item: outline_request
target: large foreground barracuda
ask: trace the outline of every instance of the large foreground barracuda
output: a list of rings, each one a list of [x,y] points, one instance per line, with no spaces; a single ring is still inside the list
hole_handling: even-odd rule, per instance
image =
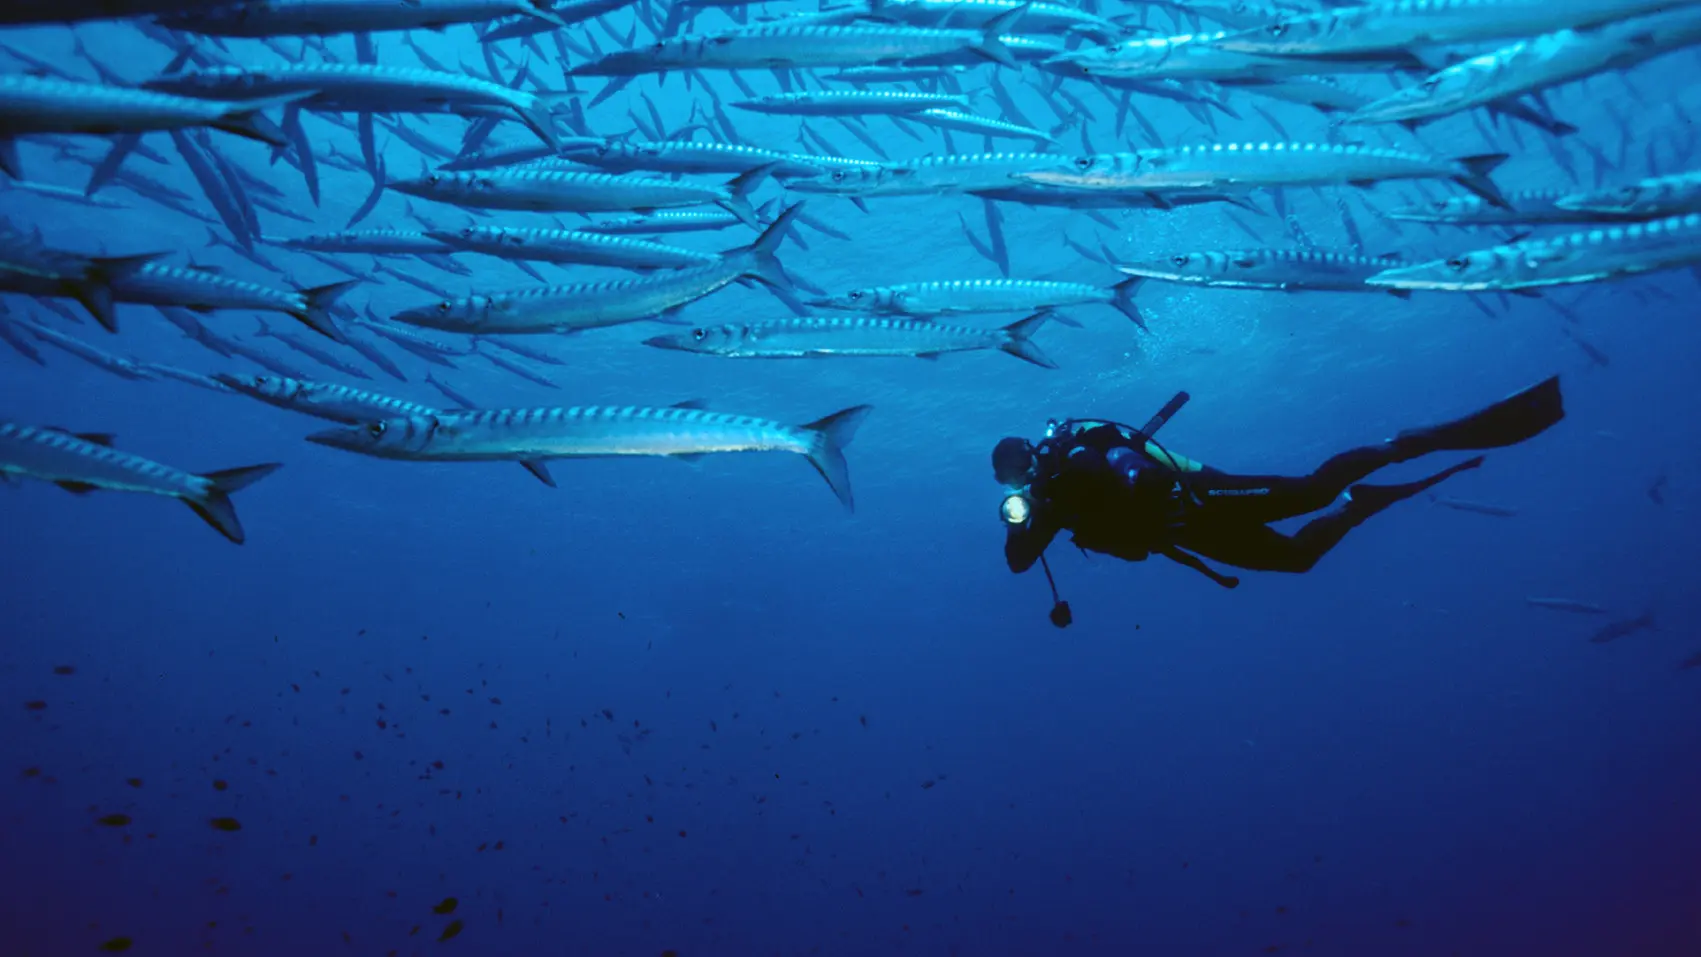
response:
[[[451,412],[386,420],[313,434],[309,441],[377,457],[408,460],[521,461],[538,473],[549,459],[616,456],[670,456],[684,458],[719,452],[786,451],[805,455],[848,510],[854,507],[848,469],[843,452],[872,406],[854,406],[804,426],[791,426],[772,420],[711,412],[689,403],[667,408],[623,407],[577,407]]]
[[[789,180],[785,188],[796,192],[863,197],[966,193],[987,189],[1004,189],[1016,185],[1011,177],[1014,172],[1054,167],[1059,161],[1057,154],[1029,152],[997,152],[923,157],[906,161],[865,165],[860,167],[836,169],[810,177]]]
[[[108,134],[159,131],[205,126],[276,146],[285,142],[269,124],[255,123],[261,111],[301,100],[306,94],[289,93],[236,100],[209,100],[154,91],[20,75],[0,75],[0,139],[35,134],[68,133]],[[5,171],[15,179],[22,179],[14,163],[4,162]],[[0,155],[10,155],[10,149],[0,149]]]
[[[1606,226],[1548,239],[1523,240],[1429,262],[1387,270],[1367,280],[1368,285],[1397,289],[1471,292],[1482,291],[1515,291],[1541,287],[1602,281],[1701,263],[1701,213],[1648,222]]]
[[[538,19],[548,26],[563,26],[561,20],[549,13],[547,0],[356,0],[246,0],[206,9],[170,13],[156,18],[162,27],[215,36],[257,38],[443,28],[460,23],[480,23],[506,16],[522,15]]]
[[[638,270],[669,268],[674,269],[708,265],[719,260],[716,255],[664,244],[616,236],[562,229],[536,229],[470,226],[459,230],[433,231],[428,235],[450,249],[474,252],[510,260],[605,266]]]
[[[786,210],[753,244],[729,251],[709,265],[673,270],[637,279],[538,287],[506,293],[474,296],[458,301],[445,300],[434,305],[403,312],[393,317],[397,322],[462,333],[549,333],[596,328],[656,318],[686,305],[744,278],[756,279],[779,291],[791,286],[774,253],[801,207],[800,203]]]
[[[711,69],[847,67],[895,63],[931,62],[935,58],[966,54],[1012,67],[1017,63],[1000,35],[1023,14],[1020,8],[999,15],[982,30],[938,29],[860,25],[848,26],[824,26],[760,25],[717,33],[669,38],[642,49],[618,51],[569,70],[570,75],[632,76],[675,69]]]
[[[1143,328],[1143,319],[1130,298],[1138,280],[1127,280],[1107,289],[1083,283],[1016,279],[987,279],[922,282],[851,290],[842,294],[810,300],[809,306],[879,314],[923,317],[977,313],[1020,312],[1031,313],[1090,303],[1110,304]]]
[[[909,357],[933,359],[945,353],[997,349],[1050,370],[1058,367],[1029,339],[1050,317],[1049,313],[1040,313],[997,330],[922,321],[871,317],[839,318],[807,318],[695,329],[687,333],[653,337],[643,343],[652,347],[735,358],[799,358],[832,356]]]
[[[148,88],[186,95],[220,99],[298,95],[301,109],[331,112],[374,113],[378,112],[453,113],[475,116],[513,114],[549,145],[559,146],[553,121],[544,98],[472,76],[423,69],[362,64],[302,63],[260,67],[219,67],[164,76],[147,83]]]
[[[661,178],[559,170],[514,170],[459,173],[434,173],[414,179],[389,182],[387,187],[413,196],[470,208],[542,212],[575,212],[642,211],[710,204],[718,205],[751,226],[757,226],[757,215],[748,200],[748,193],[768,174],[765,166],[740,175],[724,188]]]
[[[1554,203],[1558,208],[1588,216],[1649,219],[1701,212],[1701,170],[1647,178],[1628,185],[1561,197]]]
[[[454,248],[430,236],[427,232],[387,229],[375,229],[329,234],[320,234],[271,240],[278,246],[289,249],[379,255],[426,255],[448,253]]]
[[[1453,180],[1496,206],[1506,202],[1488,175],[1508,157],[1502,152],[1451,159],[1401,150],[1320,143],[1261,142],[1218,144],[1075,157],[1050,169],[1016,172],[1012,178],[1027,183],[1116,192],[1139,192],[1184,189],[1222,189],[1369,183],[1403,178],[1444,178]]]
[[[1352,58],[1371,53],[1410,51],[1420,46],[1518,38],[1567,29],[1581,28],[1692,3],[1696,0],[1401,0],[1393,3],[1370,3],[1300,15],[1228,36],[1213,42],[1223,49],[1242,53],[1327,59]]]
[[[103,490],[145,493],[179,499],[233,543],[242,544],[245,536],[229,495],[261,479],[281,466],[274,463],[201,474],[189,473],[110,447],[110,435],[73,435],[63,431],[0,421],[0,477],[25,477],[48,481],[75,493]]]
[[[1070,67],[1090,76],[1126,79],[1243,80],[1251,76],[1266,79],[1290,77],[1318,71],[1317,64],[1298,59],[1262,56],[1225,49],[1216,43],[1230,35],[1226,30],[1213,33],[1131,38],[1111,46],[1087,47],[1058,54],[1045,61],[1045,68],[1054,72]],[[1368,56],[1362,63],[1341,65],[1375,71],[1389,69],[1389,63]]]
[[[1410,125],[1527,94],[1606,71],[1625,69],[1669,51],[1701,42],[1701,6],[1692,6],[1646,17],[1611,23],[1589,30],[1565,30],[1534,37],[1459,62],[1414,85],[1366,105],[1342,120],[1349,124],[1400,122]]]

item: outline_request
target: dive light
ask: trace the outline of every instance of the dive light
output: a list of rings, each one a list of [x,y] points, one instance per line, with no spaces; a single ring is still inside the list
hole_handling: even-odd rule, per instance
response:
[[[1031,506],[1026,496],[1020,492],[1007,495],[1000,504],[1000,515],[1003,521],[1012,526],[1026,525],[1031,514]]]

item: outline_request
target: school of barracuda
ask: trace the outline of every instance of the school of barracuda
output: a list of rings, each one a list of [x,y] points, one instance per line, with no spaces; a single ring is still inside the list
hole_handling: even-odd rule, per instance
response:
[[[1058,368],[1031,339],[1050,321],[1081,328],[1060,311],[1110,307],[1150,333],[1133,296],[1147,283],[1333,293],[1520,293],[1701,265],[1701,169],[1622,181],[1628,126],[1616,162],[1550,107],[1549,90],[1626,70],[1701,42],[1701,0],[1388,0],[1360,5],[1317,0],[823,0],[818,10],[730,0],[14,0],[0,5],[0,195],[119,210],[140,199],[205,224],[209,239],[281,278],[237,278],[121,233],[79,248],[53,248],[8,205],[0,252],[0,311],[0,340],[33,363],[49,345],[126,379],[178,381],[334,422],[310,441],[383,459],[515,461],[550,486],[553,458],[786,450],[806,457],[848,509],[853,501],[844,448],[870,410],[862,404],[798,425],[682,404],[483,409],[440,377],[476,357],[542,387],[557,387],[541,370],[582,331],[644,322],[686,325],[631,344],[725,358],[912,357],[999,350],[1046,370]],[[849,242],[844,219],[874,203],[942,203],[941,196],[980,202],[986,239],[959,215],[966,240],[1002,274],[825,290],[783,264],[786,243]],[[0,477],[177,497],[233,542],[245,538],[228,496],[279,467],[273,464],[195,474],[113,448],[110,436],[0,421]],[[1185,249],[1139,262],[1069,230],[1085,218],[1109,228],[1207,203],[1255,240],[1245,249]],[[1494,180],[1507,152],[1437,155],[1416,135],[1430,123],[1464,114],[1487,138],[1550,151],[1571,187],[1508,191]],[[1054,220],[1057,245],[1127,277],[1109,285],[1013,275],[1002,222],[1017,207]],[[252,363],[206,375],[105,349],[122,324],[161,318],[224,361]],[[1441,259],[1365,251],[1347,197],[1384,223],[1456,227]],[[318,377],[279,357],[278,345],[348,379],[408,378],[386,349],[438,367],[423,379],[447,400],[441,408]],[[773,312],[749,322],[689,327],[691,305],[734,284],[766,290]],[[1351,246],[1318,248],[1289,211],[1289,192],[1304,188],[1335,203]],[[339,230],[316,215],[327,169],[371,180],[366,200]],[[467,278],[477,260],[506,262],[529,280],[458,297],[413,270],[421,267]],[[141,56],[110,63],[83,47],[82,24],[122,20]],[[1295,142],[1264,104],[1313,109],[1330,118],[1326,139]],[[408,284],[428,297],[386,318],[361,299],[374,285]],[[1183,110],[1213,135],[1171,143],[1143,106]],[[747,138],[735,116],[796,119],[795,142]],[[1215,136],[1219,120],[1246,111],[1269,122],[1273,139]],[[405,196],[407,222],[357,229],[389,192]],[[379,135],[418,152],[418,175],[392,176]],[[69,32],[76,70],[36,52],[44,30]],[[337,281],[300,287],[277,256],[334,270]],[[31,179],[36,166],[89,171],[83,189]],[[271,314],[245,339],[221,331],[230,311]],[[680,235],[720,231],[744,235],[708,251],[678,245]],[[913,138],[919,156],[892,159],[876,129]],[[429,113],[462,125],[456,147],[416,117]],[[160,182],[159,165],[181,166],[202,195]],[[1270,245],[1245,217],[1276,222],[1295,245]],[[1636,106],[1629,83],[1610,88],[1609,116]],[[1094,145],[1100,112],[1114,116],[1115,142]],[[1594,158],[1594,181],[1583,183],[1569,148]],[[444,62],[445,39],[483,62]],[[262,225],[262,216],[305,224],[291,236]],[[107,332],[71,335],[84,311]],[[670,131],[657,100],[690,118]],[[848,155],[824,130],[859,142]],[[976,326],[970,316],[1023,315]],[[1390,194],[1422,198],[1389,208]]]

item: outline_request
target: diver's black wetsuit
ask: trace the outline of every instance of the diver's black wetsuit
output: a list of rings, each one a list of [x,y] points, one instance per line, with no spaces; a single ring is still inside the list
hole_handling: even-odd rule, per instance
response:
[[[1545,430],[1564,416],[1556,377],[1469,417],[1436,427],[1405,432],[1392,441],[1342,452],[1305,477],[1229,474],[1173,455],[1131,428],[1107,422],[1069,422],[1032,450],[1032,467],[1024,494],[1029,511],[1025,522],[1008,524],[1005,551],[1010,569],[1022,573],[1034,564],[1059,531],[1071,530],[1077,546],[1136,562],[1158,553],[1200,571],[1231,588],[1239,581],[1208,568],[1198,556],[1247,569],[1297,573],[1307,571],[1351,530],[1376,513],[1482,461],[1477,457],[1419,481],[1396,485],[1355,485],[1380,468],[1438,451],[1494,448],[1514,444]],[[1343,496],[1340,504],[1289,536],[1268,527],[1268,523],[1319,511]]]

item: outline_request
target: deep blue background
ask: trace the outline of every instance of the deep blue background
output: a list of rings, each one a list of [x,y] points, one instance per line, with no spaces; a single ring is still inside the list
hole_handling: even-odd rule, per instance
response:
[[[1102,306],[1039,335],[1056,373],[992,353],[914,361],[741,362],[644,349],[647,324],[548,341],[559,390],[542,389],[472,359],[451,382],[490,405],[664,404],[701,395],[719,409],[803,422],[857,402],[876,406],[848,453],[859,507],[847,516],[805,463],[783,455],[558,463],[553,491],[506,464],[416,465],[366,459],[300,442],[319,422],[175,383],[122,382],[49,348],[46,369],[0,353],[0,407],[7,419],[117,433],[121,447],[196,471],[281,460],[287,468],[236,498],[250,541],[235,548],[174,503],[122,495],[72,496],[40,483],[4,490],[0,622],[0,954],[76,955],[125,934],[138,954],[236,953],[721,954],[976,954],[1665,955],[1701,954],[1701,672],[1675,669],[1701,648],[1697,617],[1697,279],[1683,273],[1555,294],[1612,362],[1591,364],[1544,301],[1490,301],[1492,319],[1463,299],[1143,289],[1150,336]],[[1053,564],[1079,623],[1053,631],[1043,579],[1007,573],[986,454],[996,439],[1072,413],[1140,421],[1179,388],[1195,397],[1163,436],[1176,450],[1230,470],[1304,472],[1337,450],[1472,408],[1561,371],[1570,416],[1546,435],[1446,484],[1445,494],[1517,508],[1508,520],[1410,502],[1372,521],[1307,576],[1252,575],[1232,594],[1166,561],[1134,566],[1057,547]],[[959,235],[959,211],[982,232],[979,203],[951,197],[810,205],[856,239],[784,250],[785,263],[828,287],[997,275]],[[1698,59],[1685,53],[1552,95],[1553,108],[1615,159],[1623,136],[1599,105],[1629,117],[1634,138],[1613,180],[1689,167]],[[1129,259],[1248,243],[1211,207],[1124,216],[1116,236],[1069,212],[1006,208],[1016,276],[1113,281],[1059,242],[1100,232]],[[3,191],[5,213],[63,247],[124,253],[173,249],[256,281],[282,280],[203,244],[205,229],[130,197],[131,211],[86,210]],[[49,321],[112,351],[208,372],[228,369],[142,307],[123,307],[121,335]],[[1392,228],[1366,213],[1417,198],[1412,186],[1382,186],[1350,200],[1369,251],[1426,255],[1490,244],[1489,234]],[[1212,132],[1166,101],[1136,101],[1172,143],[1275,136],[1252,111]],[[170,55],[121,26],[82,27],[91,48],[124,76],[147,78]],[[1506,189],[1570,183],[1533,134],[1498,134]],[[682,123],[693,93],[645,79],[590,115],[598,129],[619,133],[642,90]],[[778,317],[772,297],[736,287],[689,308],[699,324]],[[1289,203],[1317,243],[1345,244],[1332,193],[1292,192]],[[327,171],[319,231],[335,231],[370,188],[361,175]],[[512,267],[470,256],[473,280],[401,265],[461,293],[528,284]],[[308,205],[298,175],[254,145],[219,136],[216,144]],[[1469,119],[1432,126],[1417,141],[1446,154],[1487,148]],[[88,74],[57,28],[0,38]],[[25,145],[34,179],[79,186],[87,170]],[[790,149],[796,121],[736,114],[747,138]],[[1603,647],[1587,640],[1602,624],[1652,611],[1660,627]],[[392,280],[350,294],[389,313],[425,294]],[[480,62],[469,30],[419,38],[446,61]],[[1330,135],[1319,115],[1266,104],[1296,139]],[[1098,149],[1118,145],[1104,99],[1083,86]],[[455,895],[466,930],[448,945],[430,905]],[[338,278],[318,262],[274,253],[302,286]],[[1526,605],[1527,596],[1595,602],[1609,615],[1581,616]],[[439,401],[405,353],[411,382],[372,385],[423,402]],[[874,121],[895,156],[940,151]],[[316,140],[357,154],[351,134],[309,118]],[[412,227],[392,194],[365,226]],[[217,332],[247,336],[255,320],[233,312],[206,320]],[[1037,95],[1004,73],[1031,118],[1053,118]],[[186,172],[142,163],[136,167],[194,194]],[[733,231],[682,240],[707,250],[747,241]],[[398,39],[380,38],[381,63],[414,62]],[[413,120],[452,146],[461,123]],[[410,174],[418,156],[392,142],[390,169]],[[1270,217],[1252,220],[1270,244],[1292,244]],[[308,231],[262,211],[268,235]],[[232,51],[276,63],[265,47],[234,42]],[[210,830],[212,816],[237,816],[240,833]],[[1667,475],[1663,507],[1645,491]]]

